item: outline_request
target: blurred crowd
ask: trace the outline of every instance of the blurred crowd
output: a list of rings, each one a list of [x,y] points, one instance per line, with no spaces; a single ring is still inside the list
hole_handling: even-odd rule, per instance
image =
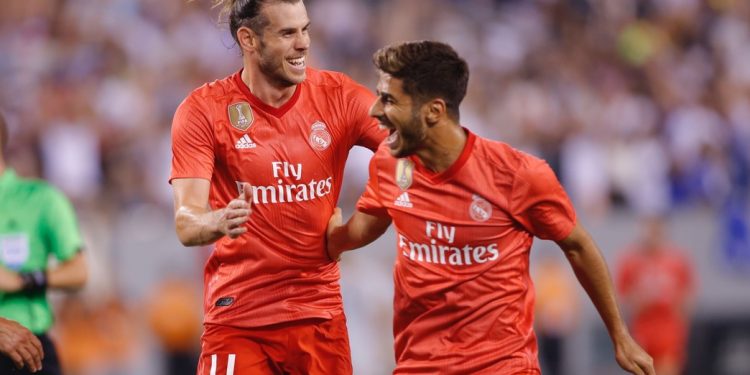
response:
[[[712,210],[727,228],[721,240],[727,252],[750,263],[747,234],[750,182],[750,4],[747,0],[306,0],[312,23],[312,66],[342,71],[371,88],[376,78],[369,57],[379,47],[398,40],[433,39],[450,43],[470,62],[469,94],[462,107],[461,122],[477,134],[504,141],[547,160],[558,174],[581,214],[596,218],[621,209],[641,215],[659,215],[692,206]],[[59,338],[70,343],[60,346],[73,374],[154,374],[144,340],[154,347],[188,351],[183,342],[197,343],[197,332],[173,333],[167,320],[159,318],[161,291],[172,288],[174,279],[199,294],[202,262],[209,250],[182,249],[173,236],[171,187],[167,184],[170,162],[170,122],[176,106],[193,88],[236,71],[241,65],[239,51],[209,0],[5,0],[0,17],[0,107],[12,128],[8,162],[20,175],[42,177],[63,190],[76,204],[92,260],[92,284],[81,298],[59,301]],[[350,206],[361,190],[367,162],[359,156],[347,174],[352,187],[342,192],[342,204]],[[188,303],[179,306],[187,323],[200,318],[200,298],[182,290]],[[89,364],[106,351],[118,365]],[[66,335],[70,327],[90,327],[86,335]],[[142,321],[144,329],[127,328],[130,321]],[[124,339],[106,346],[113,335]]]

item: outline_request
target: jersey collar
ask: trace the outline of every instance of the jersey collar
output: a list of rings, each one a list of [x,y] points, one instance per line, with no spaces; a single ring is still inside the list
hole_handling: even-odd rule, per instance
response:
[[[444,182],[453,177],[466,163],[471,155],[472,148],[476,140],[476,136],[463,126],[463,129],[467,135],[467,139],[463,149],[457,160],[447,169],[439,173],[436,173],[424,166],[416,155],[409,156],[409,159],[413,161],[417,171],[428,179],[431,183],[436,184]]]
[[[278,108],[271,106],[262,101],[253,94],[252,93],[244,82],[241,77],[242,69],[240,69],[234,76],[235,82],[239,87],[243,94],[245,94],[249,101],[251,102],[252,106],[277,118],[281,117],[289,111],[296,103],[300,95],[302,83],[296,85],[295,91],[288,101]]]

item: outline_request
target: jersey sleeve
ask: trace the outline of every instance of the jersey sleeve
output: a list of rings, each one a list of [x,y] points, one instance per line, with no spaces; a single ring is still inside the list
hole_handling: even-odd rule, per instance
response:
[[[172,138],[172,161],[170,181],[177,178],[202,178],[210,180],[213,173],[214,161],[214,139],[210,122],[199,106],[196,100],[191,96],[181,103],[177,109],[173,121],[171,134]]]
[[[513,216],[532,234],[542,239],[557,241],[564,239],[572,232],[576,222],[576,217],[574,209],[564,189],[547,163],[542,160],[534,158],[528,160],[518,171],[512,187],[510,206]]]
[[[383,217],[388,215],[386,207],[382,203],[378,186],[378,180],[376,163],[376,159],[374,156],[369,163],[369,178],[364,192],[359,199],[356,206],[357,210],[370,215]]]
[[[53,188],[50,188],[45,199],[46,203],[42,216],[43,228],[43,240],[45,245],[56,258],[61,261],[69,260],[83,248],[83,243],[74,209],[69,200],[59,191]]]
[[[353,144],[365,147],[375,152],[380,144],[387,134],[385,130],[378,127],[377,120],[369,116],[369,109],[375,100],[375,96],[366,88],[347,77],[344,82],[344,97],[348,122],[352,127]]]

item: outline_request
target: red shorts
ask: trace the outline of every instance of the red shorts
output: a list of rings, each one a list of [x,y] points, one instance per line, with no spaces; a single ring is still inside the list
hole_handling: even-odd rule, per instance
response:
[[[202,348],[197,375],[264,375],[287,374],[292,375],[312,374],[352,374],[351,356],[345,316],[343,314],[330,319],[310,319],[254,328],[236,328],[218,325],[206,325],[202,340]]]

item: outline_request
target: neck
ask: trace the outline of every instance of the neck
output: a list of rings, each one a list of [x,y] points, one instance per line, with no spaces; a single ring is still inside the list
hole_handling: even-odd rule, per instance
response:
[[[436,173],[440,173],[446,170],[457,161],[464,149],[467,139],[467,135],[463,128],[456,123],[451,121],[446,121],[435,125],[428,130],[424,145],[416,154],[424,166]]]
[[[286,103],[292,96],[296,89],[296,85],[288,86],[281,86],[276,84],[257,68],[251,67],[249,63],[245,63],[241,76],[242,80],[249,89],[251,93],[263,102],[273,107],[279,108]]]

